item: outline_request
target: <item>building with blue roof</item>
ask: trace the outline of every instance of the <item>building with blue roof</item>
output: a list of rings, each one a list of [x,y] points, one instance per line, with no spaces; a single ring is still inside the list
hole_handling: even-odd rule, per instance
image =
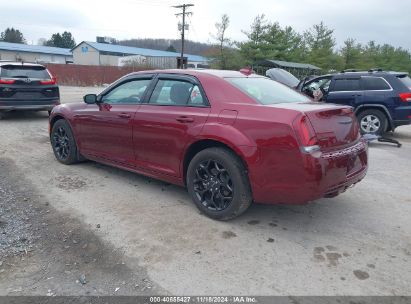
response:
[[[31,45],[15,43],[4,42],[0,41],[0,60],[19,61],[31,62],[46,63],[59,63],[64,64],[73,62],[73,57],[72,53],[70,49],[61,48],[44,46],[36,45]]]
[[[82,42],[72,49],[59,48],[53,47],[2,42],[0,40],[0,60],[45,63],[57,63],[61,64],[72,63],[82,65],[98,65],[121,66],[129,65],[136,66],[165,69],[170,68],[177,68],[180,58],[180,53],[150,49],[124,46],[106,43],[102,43],[85,41]],[[188,67],[207,67],[208,59],[202,56],[188,54],[184,54],[185,62]]]
[[[75,64],[88,65],[102,65],[119,66],[130,65],[130,64],[155,68],[176,68],[180,57],[180,53],[157,50],[133,47],[118,45],[107,43],[103,43],[84,41],[72,49],[73,56]],[[206,65],[208,63],[208,59],[202,56],[186,54],[184,56],[190,66]]]

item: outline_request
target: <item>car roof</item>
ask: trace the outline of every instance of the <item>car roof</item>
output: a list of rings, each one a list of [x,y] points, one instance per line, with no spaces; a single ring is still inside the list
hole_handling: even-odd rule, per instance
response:
[[[9,61],[0,61],[0,67],[3,66],[7,65],[10,66],[10,65],[17,66],[28,66],[39,67],[43,67],[45,66],[40,64],[34,63],[21,62]]]
[[[150,70],[131,73],[136,75],[143,74],[170,74],[185,75],[194,76],[209,75],[221,78],[267,78],[260,75],[255,74],[247,75],[242,73],[238,71],[227,70],[203,69],[170,69],[166,70]]]

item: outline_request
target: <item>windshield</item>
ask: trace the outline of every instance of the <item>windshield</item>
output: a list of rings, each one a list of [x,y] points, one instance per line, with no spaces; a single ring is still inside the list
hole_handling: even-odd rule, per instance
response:
[[[2,66],[0,76],[4,78],[24,78],[45,79],[50,79],[49,73],[48,73],[44,67],[38,66],[19,66],[10,65],[6,66]]]
[[[401,75],[403,76],[397,76],[400,81],[407,87],[411,90],[411,79],[410,77],[406,75]]]
[[[261,104],[267,105],[274,104],[283,103],[306,102],[311,100],[299,93],[282,84],[267,78],[259,77],[243,78],[226,78],[226,80],[251,97]]]

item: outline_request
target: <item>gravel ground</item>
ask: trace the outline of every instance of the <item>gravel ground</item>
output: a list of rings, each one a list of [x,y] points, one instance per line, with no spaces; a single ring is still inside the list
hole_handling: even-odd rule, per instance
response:
[[[401,149],[385,144],[372,144],[370,148],[370,169],[366,179],[344,194],[332,199],[322,199],[304,206],[270,206],[254,205],[241,217],[229,222],[217,222],[200,215],[184,189],[135,174],[87,161],[73,166],[63,166],[54,160],[47,134],[47,115],[43,113],[10,113],[0,123],[0,270],[0,295],[42,294],[67,295],[90,294],[102,295],[123,294],[148,294],[157,293],[211,295],[229,294],[278,295],[411,295],[411,274],[409,267],[411,260],[411,199],[409,193],[409,182],[411,142],[411,127],[400,127],[393,136],[404,144]],[[99,92],[101,88],[61,87],[63,102],[81,101],[82,94]]]
[[[144,270],[135,265],[134,261],[127,259],[121,251],[106,245],[94,235],[93,231],[99,229],[100,225],[93,227],[86,227],[68,214],[60,214],[53,208],[44,196],[37,193],[19,170],[11,159],[5,158],[0,158],[0,242],[1,246],[0,255],[0,295],[99,295],[146,295],[162,292],[148,277]]]

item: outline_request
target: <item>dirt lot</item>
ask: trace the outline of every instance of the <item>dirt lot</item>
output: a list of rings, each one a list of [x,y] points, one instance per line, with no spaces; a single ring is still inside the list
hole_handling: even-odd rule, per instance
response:
[[[306,295],[411,295],[411,202],[409,173],[411,169],[411,127],[400,127],[394,136],[404,144],[402,148],[381,144],[372,144],[370,148],[370,170],[365,180],[338,198],[320,200],[305,206],[270,206],[254,205],[244,216],[229,222],[217,222],[200,215],[184,189],[137,175],[91,162],[70,166],[59,165],[52,154],[47,134],[47,113],[10,113],[0,124],[0,295],[75,295],[82,294],[105,295],[155,294]],[[98,92],[98,88],[61,87],[63,102],[79,101],[84,93]]]

